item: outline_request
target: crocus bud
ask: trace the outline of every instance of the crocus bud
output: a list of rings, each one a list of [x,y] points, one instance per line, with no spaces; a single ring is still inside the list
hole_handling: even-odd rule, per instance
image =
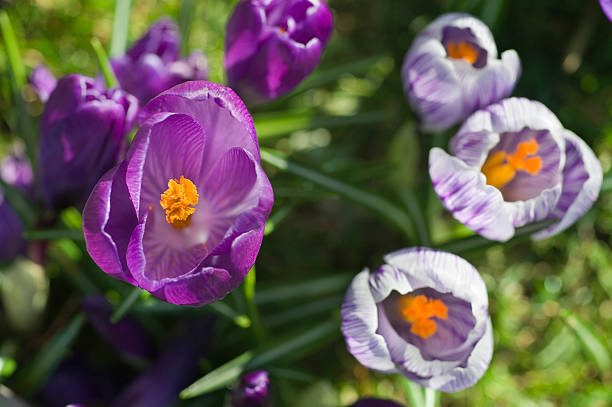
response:
[[[241,378],[239,386],[233,391],[231,399],[231,407],[262,407],[270,405],[269,388],[270,381],[267,372],[262,370],[258,370],[247,374]]]
[[[57,84],[57,80],[47,67],[43,63],[34,68],[30,74],[29,78],[29,82],[33,87],[40,100],[44,103],[47,101],[50,95],[55,88]]]
[[[226,27],[225,64],[229,85],[251,104],[256,104],[272,100],[292,90],[308,75],[315,69],[320,60],[322,51],[332,31],[332,15],[326,4],[320,0],[243,0],[238,3]]]
[[[206,79],[208,74],[206,57],[199,51],[195,51],[184,59],[179,59],[180,49],[180,36],[176,25],[171,19],[165,18],[152,25],[145,35],[136,42],[123,57],[111,59],[111,64],[121,87],[138,98],[142,105],[161,92],[185,81]]]
[[[0,189],[0,263],[7,263],[12,261],[19,255],[24,253],[26,248],[26,242],[23,236],[24,227],[18,215],[13,208],[9,205],[3,192]]]
[[[56,87],[45,106],[40,125],[40,144],[39,157],[41,194],[48,207],[58,210],[71,205],[79,205],[83,204],[100,176],[116,163],[121,146],[132,126],[138,110],[138,102],[134,97],[119,89],[106,90],[91,78],[75,74],[60,78]]]

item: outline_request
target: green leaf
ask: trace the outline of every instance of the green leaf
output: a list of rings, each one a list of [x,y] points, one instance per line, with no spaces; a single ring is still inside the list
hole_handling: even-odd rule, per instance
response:
[[[130,293],[119,306],[111,316],[111,322],[114,323],[118,322],[130,309],[138,300],[141,297],[142,291],[139,287],[134,287]]]
[[[533,223],[517,229],[513,238],[508,242],[502,242],[489,240],[479,235],[475,235],[442,244],[436,246],[437,249],[454,253],[459,254],[467,252],[486,248],[500,244],[506,244],[519,241],[524,240],[533,234],[557,222],[555,219],[551,219]]]
[[[278,225],[280,223],[284,220],[293,209],[294,205],[289,204],[284,206],[273,212],[266,222],[264,233],[264,236],[266,236],[273,232]]]
[[[203,395],[227,386],[237,380],[243,372],[259,368],[279,360],[290,361],[303,356],[315,347],[325,343],[339,335],[338,321],[328,321],[322,324],[283,341],[279,341],[258,352],[248,351],[207,374],[179,393],[181,398],[190,398]]]
[[[286,159],[273,150],[262,147],[261,152],[262,160],[282,171],[288,172],[301,177],[336,193],[350,201],[354,202],[374,212],[404,234],[409,240],[413,240],[415,234],[412,219],[403,211],[388,201],[378,196],[344,183],[328,176],[297,164]]]
[[[125,53],[128,37],[129,20],[130,12],[131,0],[116,0],[113,23],[113,29],[110,50],[110,54],[112,57],[121,56]]]
[[[24,235],[27,240],[52,240],[65,238],[78,241],[84,241],[84,237],[83,232],[78,230],[56,229],[46,229],[44,230],[28,230],[24,232]]]
[[[195,0],[182,0],[179,12],[178,22],[179,30],[181,35],[182,43],[182,52],[184,55],[188,53],[189,49],[189,41],[193,19],[195,12]]]
[[[255,295],[255,302],[260,305],[284,301],[297,301],[313,297],[345,291],[354,275],[349,273],[343,273],[334,275],[323,277],[301,282],[294,282],[276,285],[268,288],[259,288]]]
[[[335,295],[330,297],[318,298],[317,300],[294,306],[290,308],[281,310],[277,313],[267,313],[264,319],[267,327],[272,328],[278,326],[280,326],[319,314],[337,309],[341,306],[343,297],[342,295]]]
[[[383,112],[364,112],[351,115],[327,116],[316,116],[314,112],[310,111],[299,111],[295,112],[287,111],[281,112],[272,112],[260,113],[253,116],[259,141],[277,137],[297,131],[319,128],[334,128],[346,126],[356,126],[383,121],[385,116]]]
[[[105,50],[98,38],[91,38],[91,44],[97,57],[98,63],[102,71],[103,75],[105,79],[106,85],[109,88],[118,87],[118,82],[111,66],[107,55]]]
[[[35,355],[31,362],[22,369],[17,371],[15,378],[15,387],[19,393],[29,397],[35,394],[48,376],[64,358],[69,351],[71,345],[78,335],[85,322],[85,316],[80,313],[73,317],[69,324],[64,327]]]
[[[583,349],[587,355],[598,368],[602,374],[608,372],[612,366],[612,362],[608,351],[604,343],[595,333],[592,327],[587,322],[580,319],[568,310],[562,310],[560,314],[563,319],[570,328],[571,328],[578,339]]]

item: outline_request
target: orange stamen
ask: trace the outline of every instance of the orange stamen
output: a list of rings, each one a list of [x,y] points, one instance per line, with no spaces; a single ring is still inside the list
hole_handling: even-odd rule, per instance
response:
[[[446,305],[440,300],[427,298],[426,296],[422,295],[415,296],[405,295],[398,300],[399,312],[406,320],[412,324],[411,328],[411,332],[425,339],[434,334],[437,330],[437,326],[435,321],[430,318],[434,317],[446,320],[448,313]]]
[[[190,216],[195,212],[195,208],[191,207],[197,205],[199,198],[195,184],[190,180],[181,175],[180,180],[172,179],[168,180],[168,188],[161,196],[160,204],[166,213],[166,221],[171,224],[179,230],[190,225]]]
[[[462,59],[470,63],[470,64],[474,64],[478,58],[478,51],[474,47],[467,43],[463,42],[449,42],[446,47],[448,57],[455,59]]]
[[[531,139],[530,141],[519,143],[514,154],[507,154],[500,150],[486,160],[481,170],[486,177],[488,184],[500,189],[510,182],[515,176],[517,171],[524,171],[532,175],[536,175],[541,170],[542,164],[542,160],[540,156],[529,157],[535,155],[539,149],[539,145],[535,139]]]

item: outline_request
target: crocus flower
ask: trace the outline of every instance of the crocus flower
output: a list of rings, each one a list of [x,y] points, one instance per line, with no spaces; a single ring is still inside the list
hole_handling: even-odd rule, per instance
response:
[[[231,407],[261,407],[268,406],[270,401],[269,387],[270,383],[267,371],[257,370],[242,376],[239,386],[232,392],[231,401]]]
[[[24,194],[29,195],[33,195],[33,186],[34,174],[30,163],[25,153],[25,146],[21,143],[14,143],[11,147],[10,152],[5,156],[0,164],[0,176],[4,182],[16,188]]]
[[[434,131],[444,130],[461,121],[477,109],[485,107],[509,95],[512,91],[520,75],[520,62],[517,53],[513,50],[503,52],[500,60],[493,37],[489,29],[484,23],[468,14],[453,13],[440,16],[426,27],[415,39],[405,58],[402,69],[402,75],[405,93],[412,107],[420,117],[422,126],[425,130]]]
[[[47,101],[50,95],[55,88],[57,84],[57,80],[47,67],[43,63],[32,70],[29,77],[29,81],[41,101],[44,103]]]
[[[26,242],[23,236],[24,228],[23,223],[13,208],[8,202],[4,194],[0,189],[0,263],[7,263],[12,261],[20,255],[25,253],[26,247]]]
[[[60,79],[45,106],[40,125],[40,147],[39,151],[40,183],[41,194],[48,207],[58,210],[71,205],[82,206],[98,179],[117,162],[120,149],[135,120],[138,109],[138,102],[134,97],[119,89],[104,90],[94,79],[74,74]]]
[[[386,263],[373,274],[366,269],[354,278],[346,294],[342,308],[342,329],[349,351],[364,366],[385,373],[399,373],[423,386],[448,392],[457,391],[474,385],[488,368],[492,356],[493,346],[492,327],[488,312],[488,301],[486,288],[476,269],[462,258],[452,254],[425,248],[408,248],[389,254],[384,258]]]
[[[322,51],[328,40],[332,30],[332,18],[330,10],[322,0],[242,0],[237,5],[226,26],[225,57],[225,65],[229,85],[250,103],[255,104],[272,100],[290,91],[315,69],[320,60]]]
[[[593,152],[584,141],[572,132],[564,128],[554,114],[541,103],[521,98],[510,98],[475,113],[469,117],[449,144],[452,156],[438,148],[431,149],[429,160],[429,170],[434,188],[446,209],[450,211],[456,219],[474,231],[489,239],[503,241],[510,239],[515,234],[515,228],[537,221],[553,218],[556,222],[536,234],[534,238],[544,238],[565,230],[590,208],[598,196],[602,181],[602,168]]]
[[[136,42],[127,52],[124,56],[112,59],[111,64],[113,69],[122,88],[137,97],[142,105],[161,92],[184,81],[206,79],[208,74],[207,61],[203,54],[199,51],[195,51],[184,59],[180,59],[180,36],[176,24],[170,19],[164,18],[152,25],[145,35]]]
[[[141,359],[145,359],[151,355],[153,346],[144,328],[136,319],[129,315],[124,316],[122,319],[114,323],[110,321],[111,315],[111,309],[109,304],[103,296],[90,296],[83,300],[82,307],[92,325],[98,334],[120,351],[128,355]]]
[[[612,0],[599,0],[601,7],[608,19],[612,20]]]
[[[403,407],[402,405],[394,401],[375,398],[365,398],[359,400],[349,407]]]
[[[265,223],[273,203],[273,193],[269,181],[261,167],[259,147],[252,119],[241,100],[229,88],[201,81],[181,84],[157,96],[142,111],[143,122],[130,147],[126,159],[104,175],[93,191],[84,210],[83,225],[88,252],[100,268],[112,276],[143,288],[162,300],[176,304],[202,305],[220,299],[240,284],[254,263],[262,241]]]

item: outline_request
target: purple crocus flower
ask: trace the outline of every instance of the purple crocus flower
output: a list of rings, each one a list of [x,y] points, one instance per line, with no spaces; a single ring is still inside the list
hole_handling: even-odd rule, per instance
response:
[[[365,269],[354,278],[346,294],[342,308],[342,330],[349,350],[363,366],[385,373],[399,373],[423,386],[448,392],[458,391],[474,385],[488,368],[493,352],[492,327],[488,312],[488,301],[486,288],[476,269],[465,260],[455,255],[426,248],[408,248],[386,255],[384,264],[374,274]]]
[[[33,87],[40,100],[45,104],[50,95],[55,88],[57,84],[57,79],[45,65],[41,64],[32,70],[29,77],[29,81]]]
[[[8,202],[3,192],[0,189],[0,263],[7,263],[12,261],[20,255],[25,253],[26,247],[26,242],[23,236],[24,228],[23,223],[13,208]]]
[[[180,51],[180,37],[177,26],[171,19],[163,18],[150,27],[146,34],[133,45],[123,57],[111,59],[111,64],[121,87],[137,97],[142,105],[161,92],[183,82],[190,80],[202,80],[207,78],[208,74],[207,60],[200,51],[195,51],[184,59],[179,59]]]
[[[509,95],[519,78],[521,69],[518,55],[514,50],[504,51],[499,59],[494,39],[488,27],[481,21],[468,14],[452,13],[440,16],[426,27],[416,38],[403,63],[402,72],[405,93],[412,107],[420,117],[423,129],[430,131],[442,131],[461,121],[477,109],[485,107]]]
[[[363,398],[354,403],[349,407],[403,407],[402,405],[394,401],[375,398]]]
[[[269,390],[270,382],[267,371],[257,370],[242,376],[239,386],[232,392],[231,401],[231,407],[264,407],[270,405],[270,397]]]
[[[599,0],[600,4],[601,7],[605,14],[609,20],[612,20],[612,0]]]
[[[555,115],[541,103],[521,98],[510,98],[479,111],[470,116],[450,142],[451,155],[438,148],[431,149],[429,160],[429,170],[434,188],[446,209],[450,211],[456,219],[474,231],[489,239],[503,241],[510,239],[515,234],[515,228],[537,221],[555,219],[555,223],[534,235],[538,239],[554,235],[571,226],[596,201],[602,182],[602,168],[594,153],[582,139],[563,127]]]
[[[315,69],[320,60],[322,51],[330,36],[332,29],[332,15],[326,4],[320,0],[242,0],[237,5],[227,24],[225,47],[225,65],[229,85],[250,103],[255,104],[272,100],[292,90],[308,75]]]
[[[14,143],[11,147],[10,151],[4,158],[0,164],[0,176],[4,182],[16,188],[24,194],[27,195],[32,195],[34,176],[30,162],[25,153],[25,146],[21,143]]]
[[[111,309],[109,304],[103,296],[92,296],[84,299],[82,303],[82,308],[96,331],[101,336],[120,351],[132,356],[142,359],[148,358],[152,352],[153,346],[144,328],[136,319],[129,315],[124,316],[120,321],[113,323],[110,321],[111,313]]]
[[[138,102],[134,97],[119,89],[104,89],[92,78],[74,74],[60,79],[45,106],[40,125],[40,145],[39,149],[40,185],[41,194],[48,207],[58,210],[71,205],[82,206],[98,179],[117,162],[120,149],[135,120],[138,109]]]
[[[262,241],[265,223],[273,203],[273,190],[261,167],[258,143],[252,119],[241,100],[229,89],[216,84],[200,81],[181,84],[157,96],[142,111],[143,120],[124,160],[102,177],[89,198],[83,214],[83,227],[89,253],[102,270],[115,277],[141,287],[161,299],[174,304],[202,305],[220,299],[240,284],[254,263]]]

